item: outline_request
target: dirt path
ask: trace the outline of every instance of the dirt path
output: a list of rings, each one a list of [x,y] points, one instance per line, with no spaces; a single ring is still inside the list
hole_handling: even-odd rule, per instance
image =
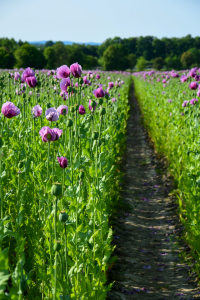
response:
[[[190,266],[182,262],[179,256],[181,248],[188,248],[182,241],[177,247],[177,239],[180,235],[182,228],[177,215],[177,205],[175,200],[169,194],[172,184],[170,179],[163,167],[162,163],[158,161],[149,141],[146,133],[141,124],[141,117],[139,108],[133,93],[133,87],[130,102],[130,116],[128,124],[127,141],[127,147],[123,169],[125,173],[125,178],[123,197],[124,204],[118,211],[113,221],[114,237],[113,243],[117,245],[113,255],[118,255],[118,260],[114,266],[109,272],[109,282],[115,281],[112,291],[108,293],[107,300],[136,299],[153,299],[157,300],[174,299],[200,299],[200,288],[197,288],[197,280],[195,274],[189,274]]]

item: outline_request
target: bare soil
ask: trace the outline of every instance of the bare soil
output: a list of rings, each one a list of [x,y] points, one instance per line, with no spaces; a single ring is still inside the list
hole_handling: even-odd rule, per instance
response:
[[[142,123],[141,113],[136,99],[134,95],[134,89],[132,85],[130,101],[130,116],[127,129],[127,147],[123,163],[124,179],[122,198],[124,202],[119,207],[112,221],[114,232],[114,237],[113,242],[116,246],[114,254],[118,256],[118,260],[108,274],[109,282],[115,281],[112,290],[108,293],[107,300],[146,299],[154,299],[158,300],[173,299],[200,299],[200,290],[197,277],[195,273],[191,272],[191,264],[182,261],[180,253],[183,251],[188,251],[188,246],[180,239],[183,228],[178,216],[178,207],[176,199],[168,194],[173,188],[173,181],[170,177],[162,161],[158,159]]]

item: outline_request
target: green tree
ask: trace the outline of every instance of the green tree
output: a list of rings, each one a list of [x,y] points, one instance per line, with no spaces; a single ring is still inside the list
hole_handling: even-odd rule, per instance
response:
[[[193,54],[191,52],[187,51],[185,52],[181,55],[181,59],[180,60],[182,64],[185,68],[189,68],[193,62],[194,60]]]
[[[56,58],[55,51],[53,47],[46,47],[44,51],[44,56],[46,60],[47,64],[46,64],[45,68],[50,69],[54,69],[55,67]]]
[[[4,48],[6,47],[0,47],[0,68],[3,68],[12,69],[14,65],[15,61],[15,60],[14,56],[12,52],[11,53]]]
[[[68,64],[68,54],[66,50],[67,50],[65,46],[62,42],[57,42],[52,46],[55,52],[55,66],[56,68],[62,66],[60,65]]]
[[[129,67],[129,63],[127,58],[125,55],[125,53],[123,45],[119,44],[113,44],[115,45],[111,45],[104,51],[103,56],[103,68],[106,70],[124,70],[128,68]]]
[[[164,64],[164,61],[162,57],[156,57],[153,61],[153,68],[157,70],[161,70]]]
[[[44,67],[46,62],[44,56],[41,51],[36,48],[35,46],[28,44],[24,44],[18,49],[14,52],[14,57],[15,55],[16,62],[15,66],[18,68],[24,67],[23,68],[29,67],[33,67],[39,69],[45,68]]]
[[[137,61],[136,66],[137,71],[141,71],[145,70],[146,66],[146,62],[145,58],[141,56]]]
[[[52,47],[54,44],[55,43],[51,40],[50,40],[48,41],[44,44],[45,49],[47,47]]]
[[[133,53],[132,53],[128,55],[127,58],[130,70],[131,68],[132,70],[135,66],[137,61],[136,55]]]
[[[180,61],[180,57],[177,55],[173,55],[175,56],[169,56],[165,58],[165,67],[168,69],[175,69],[177,70],[182,68],[182,65]]]

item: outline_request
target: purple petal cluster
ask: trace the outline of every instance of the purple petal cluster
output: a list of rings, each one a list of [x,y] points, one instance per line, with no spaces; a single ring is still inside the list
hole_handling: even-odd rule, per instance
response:
[[[60,167],[64,169],[67,168],[68,162],[67,158],[65,157],[57,157],[57,159],[59,163]]]
[[[47,109],[45,112],[46,119],[50,121],[57,121],[59,118],[59,113],[56,109],[52,107],[52,108]]]
[[[11,102],[7,102],[3,104],[2,109],[1,111],[3,115],[7,118],[11,118],[16,116],[20,114],[20,109],[17,107]]]

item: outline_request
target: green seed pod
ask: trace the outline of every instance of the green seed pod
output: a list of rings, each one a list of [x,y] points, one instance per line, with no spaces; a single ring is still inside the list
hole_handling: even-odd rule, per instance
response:
[[[18,166],[18,168],[22,168],[24,163],[24,161],[19,161]]]
[[[22,97],[23,97],[24,100],[26,98],[26,94],[24,93]]]
[[[80,79],[80,83],[82,86],[83,82],[83,78]]]
[[[47,103],[47,108],[51,108],[51,103]]]
[[[101,97],[99,100],[99,105],[102,105],[103,103],[103,99]]]
[[[93,132],[92,133],[92,138],[93,140],[97,140],[99,136],[99,132],[95,131]]]
[[[74,113],[75,111],[75,106],[70,106],[69,110],[70,110],[71,113]]]
[[[61,250],[61,246],[60,241],[56,241],[53,248],[55,252],[59,252]]]
[[[59,215],[59,220],[64,223],[68,220],[68,216],[66,212],[65,211],[61,211]]]
[[[100,113],[102,116],[106,114],[106,110],[105,107],[101,107],[100,112]]]
[[[25,279],[21,279],[20,282],[20,289],[22,293],[25,293],[26,292],[28,287],[27,282],[27,280]]]
[[[91,101],[91,105],[93,109],[94,109],[96,105],[96,101],[92,100]]]
[[[71,119],[67,119],[67,127],[72,127],[73,125],[73,121]]]
[[[11,74],[9,72],[8,76],[9,80],[11,78]]]
[[[60,184],[55,183],[52,185],[51,192],[52,195],[57,197],[62,195],[62,188]]]

